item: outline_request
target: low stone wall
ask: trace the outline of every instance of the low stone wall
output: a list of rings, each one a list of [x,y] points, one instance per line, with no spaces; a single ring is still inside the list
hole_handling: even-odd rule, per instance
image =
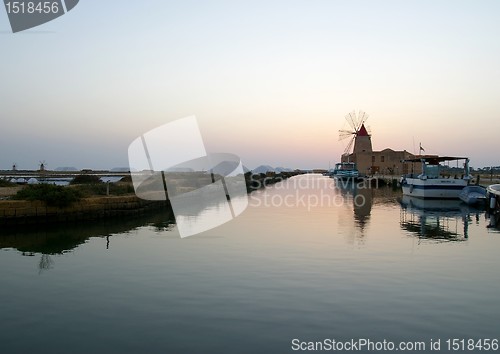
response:
[[[90,220],[115,216],[138,215],[148,210],[166,208],[167,202],[148,201],[137,198],[134,194],[130,196],[115,196],[86,198],[72,204],[71,206],[62,208],[47,206],[44,202],[38,201],[10,200],[0,201],[0,225],[45,223],[54,222],[64,222],[80,220]]]

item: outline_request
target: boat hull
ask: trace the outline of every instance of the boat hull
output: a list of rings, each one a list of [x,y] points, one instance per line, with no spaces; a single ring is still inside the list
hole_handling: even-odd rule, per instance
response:
[[[356,181],[360,180],[360,178],[358,174],[340,174],[338,173],[333,176],[335,179],[347,181]]]
[[[485,204],[487,197],[487,193],[486,188],[479,186],[468,186],[463,189],[460,194],[459,197],[463,202],[470,205],[479,204]]]
[[[341,163],[337,163],[335,166],[335,170],[334,168],[332,175],[335,179],[344,180],[358,180],[359,176],[359,172],[356,168],[356,164],[351,162],[345,162]]]
[[[468,181],[463,179],[450,179],[440,178],[430,179],[406,178],[402,183],[403,194],[419,198],[451,199],[458,199],[459,195],[463,188],[467,186]]]

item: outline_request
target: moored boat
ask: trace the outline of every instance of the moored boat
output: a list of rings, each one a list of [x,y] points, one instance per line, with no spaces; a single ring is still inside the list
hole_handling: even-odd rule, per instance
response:
[[[488,194],[487,192],[488,204],[488,212],[490,219],[490,223],[489,227],[494,227],[500,225],[500,184],[494,184],[487,187]]]
[[[460,200],[469,205],[482,204],[486,203],[487,195],[487,191],[484,187],[477,185],[469,186],[464,187],[459,195]]]
[[[422,165],[422,173],[418,174],[410,174],[402,176],[401,183],[403,194],[421,198],[452,199],[458,199],[461,191],[470,183],[471,177],[469,173],[469,159],[465,157],[433,156],[425,155],[427,156],[420,156],[414,159],[404,160],[404,162],[420,162]],[[453,177],[441,173],[444,168],[439,163],[449,161],[457,161],[460,160],[465,160],[462,177]]]
[[[355,163],[353,162],[342,162],[336,164],[334,169],[332,173],[332,177],[343,180],[355,180],[359,179],[359,171],[358,171]]]
[[[495,185],[490,185],[487,189],[488,193],[492,196],[500,197],[500,184],[493,184]]]
[[[491,212],[496,212],[497,214],[500,209],[500,184],[496,184],[488,186],[487,191],[488,206]]]

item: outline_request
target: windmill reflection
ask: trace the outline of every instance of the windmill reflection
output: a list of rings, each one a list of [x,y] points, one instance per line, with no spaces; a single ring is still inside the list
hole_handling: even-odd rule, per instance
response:
[[[353,197],[354,219],[358,228],[362,230],[365,229],[370,219],[370,216],[373,203],[373,189],[369,188],[356,188],[354,191]]]
[[[371,213],[373,202],[373,197],[375,190],[362,182],[349,180],[342,180],[334,179],[336,192],[342,196],[344,207],[352,210],[353,214],[354,228],[353,232],[346,233],[349,244],[356,244],[360,246],[364,245],[366,241],[366,230],[370,223]]]
[[[40,275],[43,271],[48,270],[52,268],[54,264],[54,262],[49,254],[42,254],[40,259],[38,269],[39,267],[39,273]]]
[[[457,200],[431,200],[423,199],[407,196],[403,196],[400,200],[401,207],[400,222],[401,228],[422,239],[434,240],[439,242],[454,241],[460,242],[468,239],[468,229],[474,218],[479,223],[479,217],[484,211],[470,207]]]
[[[351,179],[347,180],[335,179],[335,187],[340,194],[344,199],[353,205],[354,219],[357,227],[363,232],[370,220],[370,215],[373,203],[373,198],[374,190],[368,182],[364,181],[354,181]]]

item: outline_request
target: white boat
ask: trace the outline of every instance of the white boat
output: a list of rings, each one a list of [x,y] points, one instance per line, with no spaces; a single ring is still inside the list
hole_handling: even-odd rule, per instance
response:
[[[468,186],[466,187],[460,192],[459,197],[463,202],[469,205],[479,204],[483,204],[486,202],[487,196],[487,189],[481,186],[475,185],[473,186]]]
[[[488,227],[500,227],[500,184],[494,184],[487,187],[488,195],[488,212],[490,220],[490,223]]]
[[[335,164],[334,169],[332,173],[332,177],[339,179],[346,180],[357,180],[359,177],[359,171],[358,171],[355,163],[353,162],[343,162]]]
[[[500,184],[496,184],[488,186],[487,191],[487,197],[489,202],[489,206],[490,210],[500,210]]]
[[[419,198],[454,199],[458,199],[460,193],[469,183],[471,179],[469,172],[469,159],[465,157],[449,157],[427,156],[420,156],[414,159],[404,160],[404,162],[418,162],[422,164],[422,173],[418,174],[410,174],[402,176],[400,181],[404,195],[413,196]],[[458,177],[447,176],[440,174],[445,167],[440,165],[441,162],[450,161],[457,161],[464,160],[464,168],[462,176]]]
[[[495,185],[490,185],[487,190],[490,195],[495,195],[496,197],[500,197],[500,184],[493,184]]]

